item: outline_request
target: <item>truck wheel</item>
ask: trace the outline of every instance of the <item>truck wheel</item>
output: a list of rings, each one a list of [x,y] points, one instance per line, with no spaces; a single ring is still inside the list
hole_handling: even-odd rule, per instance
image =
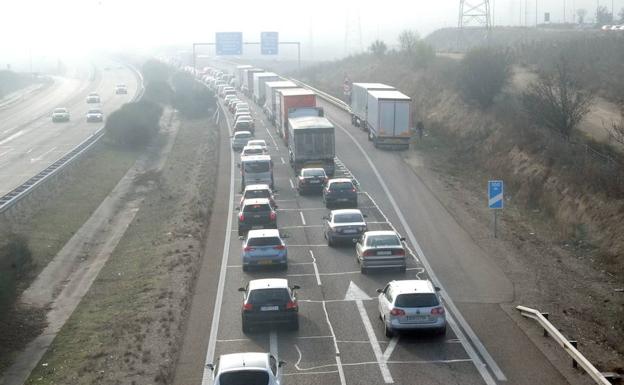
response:
[[[373,137],[371,132],[369,131],[368,135],[368,139],[369,141],[373,141]]]

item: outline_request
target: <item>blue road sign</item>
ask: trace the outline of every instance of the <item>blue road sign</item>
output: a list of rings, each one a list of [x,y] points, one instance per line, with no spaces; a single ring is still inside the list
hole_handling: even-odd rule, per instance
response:
[[[503,201],[504,189],[504,184],[502,180],[489,180],[488,183],[488,207],[491,209],[502,209],[504,205]]]
[[[278,37],[278,32],[261,32],[261,55],[277,55],[278,53],[279,40]]]
[[[243,44],[242,37],[242,32],[217,32],[215,40],[216,44],[216,55],[242,55],[242,48]]]

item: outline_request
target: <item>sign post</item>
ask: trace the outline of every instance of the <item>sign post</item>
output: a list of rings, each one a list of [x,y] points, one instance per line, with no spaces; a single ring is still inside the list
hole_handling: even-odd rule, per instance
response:
[[[242,48],[243,44],[242,37],[242,32],[217,32],[215,38],[216,51],[216,55],[242,55]]]
[[[278,55],[279,37],[278,32],[261,32],[261,55]]]
[[[493,210],[494,220],[494,237],[497,238],[497,211],[503,209],[504,205],[504,182],[501,180],[489,180],[488,183],[488,207]]]

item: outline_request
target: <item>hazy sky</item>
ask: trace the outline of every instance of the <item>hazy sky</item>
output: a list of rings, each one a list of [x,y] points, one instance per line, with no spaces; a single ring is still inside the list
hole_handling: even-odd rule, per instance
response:
[[[300,40],[306,49],[312,36],[313,50],[321,51],[325,46],[344,47],[346,25],[350,26],[351,46],[359,44],[359,28],[364,49],[373,39],[380,38],[391,45],[395,44],[398,32],[406,28],[414,29],[424,35],[438,28],[457,25],[459,0],[402,1],[396,0],[366,0],[352,1],[318,0],[313,1],[255,0],[222,1],[214,0],[174,0],[4,0],[0,17],[0,64],[9,57],[26,56],[31,52],[35,56],[77,56],[93,48],[116,49],[141,49],[162,44],[183,43],[194,41],[213,41],[215,31],[243,31],[245,40],[258,40],[260,30],[279,31],[281,40]],[[529,26],[535,23],[535,0],[491,0],[494,13],[494,23],[501,25],[518,25],[526,21]],[[551,12],[551,21],[563,20],[564,3],[568,21],[572,20],[573,8],[586,8],[591,20],[597,4],[596,0],[537,0],[540,20],[546,11]],[[624,6],[624,0],[613,0],[616,12]],[[598,0],[600,4],[611,7],[611,0]]]

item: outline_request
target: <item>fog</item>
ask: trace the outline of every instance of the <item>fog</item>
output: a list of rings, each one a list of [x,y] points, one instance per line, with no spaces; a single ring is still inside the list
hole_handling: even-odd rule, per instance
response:
[[[338,1],[318,0],[312,2],[277,0],[200,1],[194,0],[161,1],[156,0],[4,0],[0,22],[0,68],[9,64],[20,67],[28,60],[54,59],[71,60],[99,51],[115,51],[128,50],[143,52],[157,46],[189,43],[195,41],[212,42],[216,31],[243,31],[245,41],[258,41],[260,31],[279,31],[281,40],[297,40],[302,42],[302,58],[328,59],[365,49],[374,39],[380,39],[393,46],[400,31],[409,28],[417,31],[423,36],[439,28],[457,26],[459,0],[415,1],[383,0]],[[578,0],[492,0],[494,25],[535,25],[536,15],[542,22],[544,12],[550,12],[552,23],[565,20],[572,22],[575,9],[583,8],[588,11],[587,21],[592,21],[597,3],[611,8],[612,1]],[[613,0],[616,15],[624,5],[624,0]],[[291,56],[293,51],[285,49],[282,56]]]

